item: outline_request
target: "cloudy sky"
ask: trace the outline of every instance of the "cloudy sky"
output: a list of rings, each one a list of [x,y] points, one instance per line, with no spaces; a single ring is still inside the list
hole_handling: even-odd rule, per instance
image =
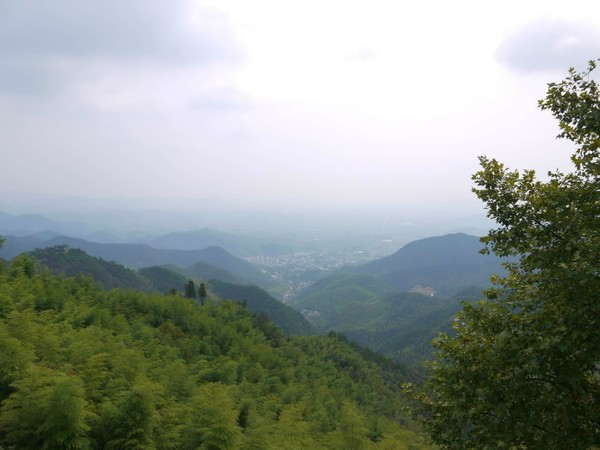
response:
[[[554,139],[558,129],[549,114],[537,110],[537,100],[543,96],[547,82],[563,79],[569,66],[584,69],[587,60],[600,57],[600,3],[592,1],[546,2],[389,1],[173,0],[62,0],[42,1],[0,0],[0,199],[35,197],[145,198],[210,200],[233,205],[320,205],[450,208],[467,212],[481,209],[471,192],[470,176],[477,168],[477,155],[493,156],[516,168],[567,169],[570,146]]]

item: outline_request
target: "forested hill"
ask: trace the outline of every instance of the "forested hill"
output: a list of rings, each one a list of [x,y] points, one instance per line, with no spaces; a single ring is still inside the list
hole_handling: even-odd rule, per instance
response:
[[[178,272],[166,267],[156,266],[152,266],[139,269],[138,273],[151,282],[158,292],[165,294],[171,293],[174,290],[183,291],[184,287],[189,280],[185,276]]]
[[[422,373],[422,359],[432,357],[431,341],[439,331],[451,331],[451,324],[454,316],[461,308],[461,301],[473,301],[482,297],[481,288],[473,287],[463,290],[455,296],[447,298],[411,292],[393,292],[389,285],[372,276],[360,274],[336,274],[323,279],[301,292],[295,300],[294,306],[305,313],[318,331],[325,332],[332,330],[339,332],[362,345],[387,356],[398,362]]]
[[[244,304],[253,312],[257,314],[265,314],[282,329],[285,333],[295,335],[304,335],[315,334],[315,328],[306,320],[302,314],[291,307],[282,303],[257,286],[239,285],[216,280],[210,280],[209,287],[212,292],[221,298],[233,300]]]
[[[174,289],[179,292],[183,292],[186,284],[189,280],[181,274],[167,268],[154,266],[135,271],[119,264],[91,256],[79,249],[73,249],[66,246],[56,246],[43,249],[38,249],[28,254],[40,265],[49,268],[54,274],[67,276],[84,275],[89,275],[107,289],[117,288],[136,289],[148,292],[161,292],[165,294]],[[224,300],[245,301],[248,309],[257,314],[264,314],[287,334],[294,335],[304,335],[316,333],[314,329],[301,313],[273,298],[265,291],[256,286],[238,285],[212,280],[210,287],[214,294]]]
[[[204,305],[178,296],[151,295],[131,290],[100,290],[88,277],[58,278],[46,271],[36,274],[33,259],[20,255],[0,275],[0,446],[6,448],[151,448],[170,449],[215,448],[231,449],[334,448],[338,449],[363,448],[408,449],[428,448],[400,411],[404,403],[397,390],[398,379],[375,362],[366,360],[346,342],[335,335],[287,338],[275,326],[233,302],[208,303]]]
[[[501,264],[501,259],[493,255],[483,255],[478,252],[484,247],[478,237],[460,233],[442,236],[427,238],[411,242],[392,255],[385,257],[355,268],[354,272],[362,273],[374,276],[389,284],[399,291],[408,291],[416,285],[429,286],[443,295],[454,295],[466,287],[471,286],[488,286],[490,274],[504,274],[505,270]]]
[[[64,246],[57,246],[33,250],[30,255],[40,264],[48,268],[55,274],[63,274],[67,276],[84,275],[90,275],[107,289],[118,288],[133,288],[148,292],[157,290],[153,283],[136,272],[119,264],[91,256],[81,250]],[[182,290],[184,283],[181,283],[177,288]]]

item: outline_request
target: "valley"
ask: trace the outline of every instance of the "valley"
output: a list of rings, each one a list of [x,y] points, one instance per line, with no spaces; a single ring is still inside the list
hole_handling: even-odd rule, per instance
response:
[[[63,231],[72,225],[50,220],[39,215],[13,216],[5,214],[0,217],[0,233],[10,232],[0,252],[0,257],[10,260],[25,252],[58,275],[89,274],[105,288],[133,288],[148,292],[185,292],[184,286],[190,279],[197,286],[204,282],[208,288],[209,299],[230,299],[244,304],[256,314],[265,314],[287,333],[296,334],[341,333],[361,345],[387,356],[419,373],[424,359],[431,356],[431,341],[439,331],[449,331],[453,316],[460,309],[462,301],[476,301],[482,289],[489,285],[489,275],[504,273],[498,258],[478,254],[482,246],[477,237],[460,233],[422,239],[400,245],[402,238],[393,235],[371,234],[341,237],[309,238],[275,236],[271,242],[263,236],[239,235],[206,229],[147,237],[141,242],[97,242],[61,235],[43,227],[52,226]],[[108,235],[101,230],[95,230],[96,235]],[[79,224],[87,233],[92,228]]]
[[[401,2],[157,1],[0,1],[0,450],[442,450],[485,449],[530,450],[600,450],[600,2]]]

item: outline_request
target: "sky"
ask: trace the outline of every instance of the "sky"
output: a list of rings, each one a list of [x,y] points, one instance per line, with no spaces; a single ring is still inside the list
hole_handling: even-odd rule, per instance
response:
[[[84,198],[193,207],[207,202],[237,208],[254,205],[272,209],[297,207],[436,211],[476,214],[483,208],[471,191],[471,175],[478,169],[477,155],[493,156],[513,168],[533,168],[541,172],[569,168],[570,144],[554,140],[559,129],[551,115],[536,108],[548,82],[563,80],[570,65],[583,71],[588,60],[600,57],[600,3],[592,1],[503,1],[372,1],[180,0],[62,0],[44,1],[0,0],[0,207],[26,199]]]

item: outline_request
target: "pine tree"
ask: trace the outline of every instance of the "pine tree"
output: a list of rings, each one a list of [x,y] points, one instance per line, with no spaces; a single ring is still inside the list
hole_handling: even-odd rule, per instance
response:
[[[197,295],[195,285],[193,281],[189,280],[185,287],[185,296],[186,298],[195,299],[197,298]]]
[[[203,304],[204,306],[204,302],[207,296],[207,292],[206,287],[204,283],[201,283],[199,287],[198,294],[199,299],[200,298],[202,306]]]

